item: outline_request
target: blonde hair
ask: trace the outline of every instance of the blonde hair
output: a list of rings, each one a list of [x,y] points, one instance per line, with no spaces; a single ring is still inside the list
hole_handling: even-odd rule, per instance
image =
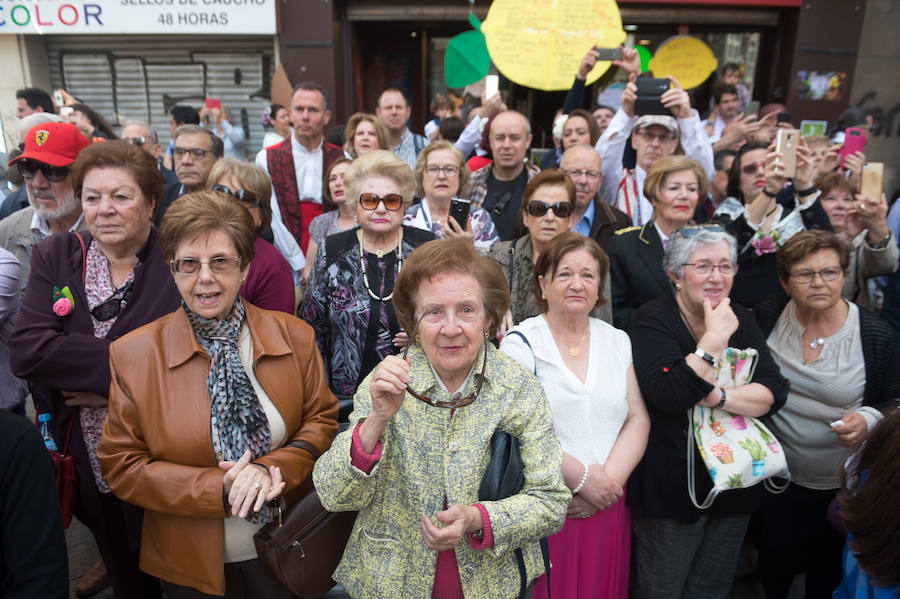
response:
[[[207,188],[211,189],[222,178],[227,175],[233,175],[244,189],[253,193],[259,198],[260,224],[257,228],[257,233],[262,233],[270,227],[272,219],[272,210],[270,202],[271,196],[271,180],[265,170],[253,163],[243,162],[233,158],[222,158],[215,162],[207,178]]]
[[[346,204],[355,209],[359,197],[361,185],[366,178],[372,176],[380,176],[389,178],[396,182],[401,189],[404,211],[411,205],[415,188],[415,180],[412,172],[407,163],[391,152],[384,150],[374,150],[352,161],[344,176]]]
[[[416,184],[415,194],[419,197],[424,197],[425,195],[423,184],[424,173],[427,163],[428,155],[432,152],[439,150],[451,150],[457,160],[459,187],[456,193],[456,197],[461,198],[467,198],[470,191],[470,174],[466,164],[465,158],[462,153],[449,142],[444,140],[438,140],[432,142],[422,149],[418,156],[415,167],[414,173]]]
[[[386,126],[373,114],[359,112],[352,115],[349,120],[345,129],[345,140],[344,149],[354,159],[358,157],[354,146],[354,140],[357,129],[362,122],[370,122],[373,126],[381,149],[385,150],[389,149],[389,134]]]

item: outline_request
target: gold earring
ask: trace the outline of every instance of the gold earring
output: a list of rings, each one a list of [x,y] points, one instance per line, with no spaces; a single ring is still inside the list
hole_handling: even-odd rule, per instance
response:
[[[544,300],[548,299],[547,298],[546,293],[543,293],[542,291],[541,298]]]
[[[241,285],[243,285],[246,281],[246,277],[247,276],[243,275],[241,281]]]

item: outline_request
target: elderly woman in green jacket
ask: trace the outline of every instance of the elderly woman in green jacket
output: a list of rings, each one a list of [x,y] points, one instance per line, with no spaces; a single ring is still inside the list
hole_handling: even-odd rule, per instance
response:
[[[552,426],[552,415],[538,380],[488,343],[510,302],[506,282],[494,261],[477,253],[470,242],[457,239],[432,241],[415,250],[399,275],[393,301],[400,324],[411,333],[412,344],[406,356],[387,356],[361,384],[355,397],[349,427],[315,465],[314,481],[323,505],[330,511],[360,511],[341,562],[334,576],[354,599],[417,597],[508,599],[520,596],[521,588],[544,571],[538,540],[560,530],[571,495],[562,478],[562,451]],[[491,437],[498,428],[518,437],[524,473],[522,490],[498,501],[479,501],[479,487],[491,457]],[[521,579],[514,551],[520,547],[527,575]]]

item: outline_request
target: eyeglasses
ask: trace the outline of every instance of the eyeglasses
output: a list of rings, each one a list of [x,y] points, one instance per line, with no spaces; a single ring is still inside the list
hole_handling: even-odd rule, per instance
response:
[[[384,203],[385,208],[390,211],[399,211],[402,205],[403,199],[400,194],[387,194],[383,197],[373,193],[361,193],[359,196],[359,202],[365,210],[375,210],[380,202]]]
[[[483,385],[488,350],[487,345],[487,335],[485,335],[484,340],[483,359],[481,373],[475,375],[476,379],[476,386],[472,393],[468,396],[454,400],[448,401],[436,401],[414,390],[407,383],[406,391],[415,398],[425,403],[434,407],[451,409],[464,407],[474,402],[478,395]],[[409,336],[410,341],[403,353],[403,359],[405,360],[412,344],[411,342],[416,338],[416,333],[420,324],[428,313],[426,310],[418,320],[412,332]]]
[[[240,201],[245,207],[250,208],[260,206],[260,199],[252,192],[247,190],[241,189],[232,190],[228,187],[223,185],[214,185],[211,190],[226,194]]]
[[[811,284],[817,274],[824,281],[833,281],[838,279],[844,271],[838,267],[829,267],[818,271],[806,270],[798,271],[790,274],[790,277],[800,284]]]
[[[553,214],[559,218],[568,218],[572,211],[572,204],[568,202],[560,202],[550,205],[542,201],[534,200],[528,203],[526,210],[531,216],[542,217],[547,214],[548,210],[552,210]]]
[[[589,170],[569,169],[564,170],[574,181],[582,176],[583,176],[589,179],[596,180],[601,176],[601,172]]]
[[[45,179],[51,182],[62,182],[69,176],[71,169],[67,166],[54,166],[40,162],[26,159],[18,162],[19,171],[23,178],[30,180],[34,178],[39,170]]]
[[[181,275],[191,276],[199,274],[203,264],[208,265],[209,270],[214,274],[226,274],[235,271],[240,267],[241,261],[239,257],[226,257],[216,257],[209,260],[200,260],[192,258],[175,259],[170,262],[170,266],[174,273]]]
[[[94,319],[103,322],[116,318],[120,313],[122,308],[122,304],[130,301],[133,289],[133,281],[129,281],[125,286],[115,291],[111,297],[94,307],[90,312]]]
[[[686,238],[691,238],[704,231],[711,232],[725,232],[726,230],[723,226],[716,224],[702,224],[700,225],[687,225],[677,229],[673,237],[677,235]]]
[[[705,262],[701,262],[699,263],[685,263],[681,266],[688,266],[692,267],[697,275],[704,276],[710,275],[713,271],[718,270],[723,277],[733,276],[737,270],[737,266],[731,263],[713,264]]]
[[[176,146],[173,150],[173,155],[175,159],[183,159],[186,154],[190,154],[194,160],[201,160],[208,154],[213,153],[209,150],[198,148],[187,149]]]
[[[456,177],[459,173],[459,167],[450,165],[444,166],[430,165],[425,168],[425,173],[432,177],[436,177],[442,174],[448,178]]]
[[[147,142],[147,138],[142,136],[138,137],[127,137],[122,139],[136,146],[141,147]]]
[[[758,170],[765,169],[765,162],[756,162],[754,163],[750,163],[742,166],[741,171],[745,174],[750,175],[755,174]]]
[[[656,140],[663,143],[667,142],[671,142],[676,139],[675,135],[670,132],[668,132],[661,134],[656,134],[651,132],[647,130],[641,129],[633,134],[645,139],[649,142]]]

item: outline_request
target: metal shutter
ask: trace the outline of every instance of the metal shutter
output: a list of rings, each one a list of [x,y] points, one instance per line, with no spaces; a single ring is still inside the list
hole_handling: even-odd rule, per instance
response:
[[[45,36],[50,66],[50,76],[54,88],[61,87],[99,112],[117,128],[128,119],[145,120],[156,130],[164,147],[170,138],[167,110],[177,103],[189,104],[198,109],[203,106],[205,97],[220,98],[234,123],[243,126],[248,140],[245,145],[246,155],[252,158],[261,147],[264,134],[261,114],[269,101],[275,39],[271,36],[159,36],[155,35],[101,36]]]

